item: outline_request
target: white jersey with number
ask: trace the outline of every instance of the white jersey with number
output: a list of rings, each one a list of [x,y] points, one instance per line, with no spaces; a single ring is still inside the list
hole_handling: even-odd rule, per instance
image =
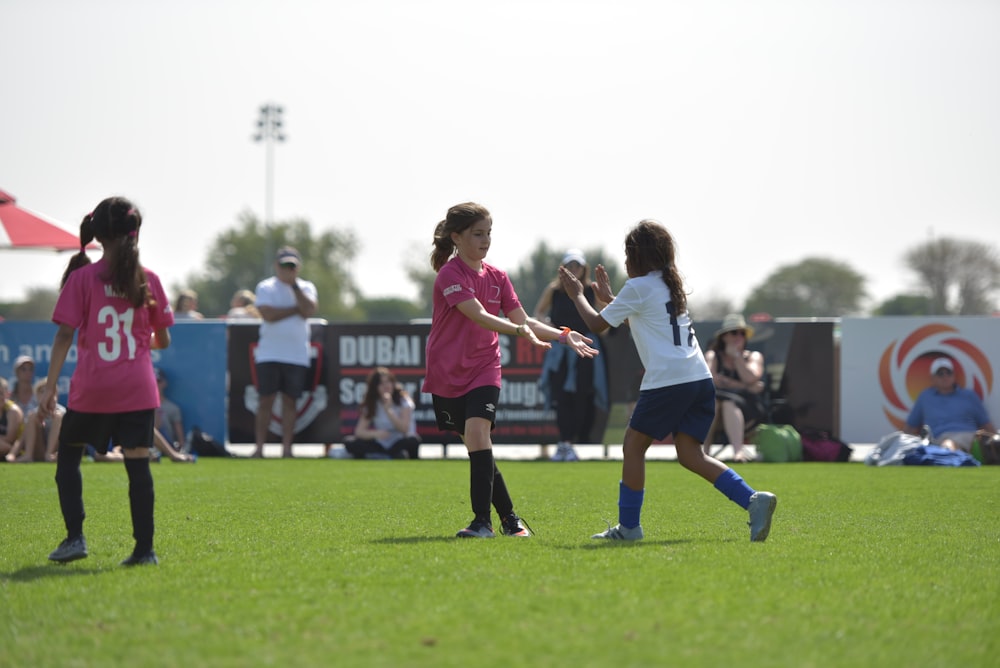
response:
[[[610,325],[616,327],[628,320],[637,351],[645,370],[640,389],[647,390],[696,381],[712,377],[699,345],[688,313],[675,314],[669,290],[664,282],[660,271],[653,271],[643,276],[629,279],[612,302],[601,311],[601,316]]]

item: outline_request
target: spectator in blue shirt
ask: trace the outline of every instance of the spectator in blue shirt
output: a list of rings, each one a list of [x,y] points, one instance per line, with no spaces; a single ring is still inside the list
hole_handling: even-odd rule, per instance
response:
[[[977,431],[996,432],[995,428],[979,396],[969,389],[957,386],[953,362],[948,357],[939,357],[933,361],[930,368],[932,384],[919,395],[907,419],[905,432],[918,435],[924,425],[929,426],[931,442],[950,449],[970,452],[973,440],[977,435]]]

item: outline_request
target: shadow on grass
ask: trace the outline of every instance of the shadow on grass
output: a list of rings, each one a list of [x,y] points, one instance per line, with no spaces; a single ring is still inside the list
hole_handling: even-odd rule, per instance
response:
[[[557,548],[570,550],[583,549],[587,550],[640,548],[644,546],[654,546],[665,547],[693,543],[692,539],[658,540],[649,540],[645,539],[636,541],[602,540],[591,539],[591,541],[577,545],[556,545]]]
[[[73,567],[68,564],[51,563],[42,565],[28,566],[9,573],[0,573],[0,582],[29,582],[45,578],[56,577],[90,576],[108,571],[108,568],[94,567],[87,568]]]
[[[392,537],[382,538],[370,541],[372,544],[416,544],[440,542],[449,542],[462,540],[454,536],[413,536],[409,537]]]

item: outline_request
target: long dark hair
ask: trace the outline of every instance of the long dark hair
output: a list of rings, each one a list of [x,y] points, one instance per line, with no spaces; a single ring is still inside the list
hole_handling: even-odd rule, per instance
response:
[[[72,272],[92,262],[85,252],[86,246],[95,239],[104,245],[106,254],[110,254],[110,275],[100,277],[109,282],[115,293],[125,298],[135,307],[140,307],[151,301],[146,274],[139,261],[138,232],[142,222],[141,214],[129,200],[123,197],[110,197],[99,203],[92,213],[86,215],[80,225],[80,251],[71,258],[61,280],[60,287],[64,286]]]
[[[625,244],[626,256],[632,275],[641,276],[655,270],[661,271],[663,280],[670,292],[675,314],[679,315],[687,310],[687,299],[680,273],[675,264],[676,245],[668,230],[660,223],[651,219],[643,219],[626,236]]]
[[[370,419],[374,418],[379,397],[378,388],[383,379],[390,380],[393,384],[392,401],[395,405],[400,405],[405,392],[393,373],[388,368],[380,366],[372,370],[369,374],[366,381],[367,385],[364,399],[362,403],[362,408],[363,414]]]
[[[485,220],[492,221],[489,211],[481,205],[470,202],[454,205],[449,209],[445,220],[440,221],[435,228],[433,243],[434,248],[431,254],[431,264],[436,273],[448,262],[455,250],[455,244],[451,237],[451,233],[460,233],[478,222]]]

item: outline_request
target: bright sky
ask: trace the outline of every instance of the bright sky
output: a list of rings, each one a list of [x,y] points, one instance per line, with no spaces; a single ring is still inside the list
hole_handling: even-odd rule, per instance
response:
[[[143,211],[142,257],[171,290],[211,261],[205,247],[245,209],[265,216],[266,147],[251,140],[261,104],[282,104],[288,141],[275,147],[274,218],[305,217],[317,232],[330,227],[355,230],[363,246],[353,268],[365,296],[414,295],[403,268],[410,259],[426,260],[434,226],[454,202],[480,201],[494,213],[493,245],[487,261],[510,271],[543,239],[556,248],[602,246],[619,258],[625,231],[641,217],[659,218],[674,232],[692,301],[722,296],[738,303],[775,268],[816,255],[847,262],[866,277],[877,301],[908,289],[914,280],[901,261],[904,250],[932,237],[949,236],[1000,245],[1000,5],[992,0],[589,1],[237,0],[0,0],[4,78],[0,108],[0,189],[76,231],[80,218],[111,193],[129,196]],[[21,299],[27,286],[55,286],[70,255],[0,250],[0,300]]]

